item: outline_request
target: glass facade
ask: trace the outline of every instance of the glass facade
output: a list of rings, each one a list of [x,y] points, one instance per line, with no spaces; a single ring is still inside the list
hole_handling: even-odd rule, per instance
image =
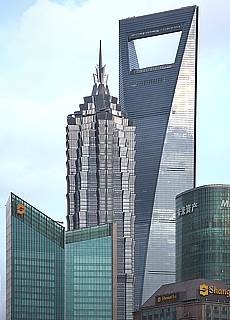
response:
[[[187,191],[177,196],[176,201],[177,218],[176,219],[176,280],[181,281],[198,278],[221,280],[230,286],[230,249],[229,245],[230,237],[230,223],[229,219],[230,209],[230,185],[207,185]]]
[[[116,234],[115,225],[111,224],[105,224],[105,225],[68,231],[66,233],[66,319],[67,320],[77,319],[81,320],[111,320],[116,319]]]
[[[6,206],[6,305],[6,320],[29,320],[33,319],[40,320],[64,320],[64,266],[65,262],[64,247],[64,228],[60,225],[26,202],[15,195],[11,194]]]
[[[132,320],[134,293],[134,205],[135,195],[134,191],[135,175],[135,127],[132,122],[122,110],[115,97],[111,96],[107,84],[107,79],[102,66],[100,50],[99,59],[99,65],[97,66],[92,95],[84,98],[84,104],[80,104],[80,109],[67,117],[67,225],[68,230],[72,230],[115,222],[117,223],[117,308],[117,320]]]
[[[192,6],[175,10],[143,16],[120,20],[119,66],[120,86],[120,100],[122,107],[134,121],[136,128],[136,172],[135,191],[136,195],[135,206],[135,305],[136,309],[146,300],[164,283],[174,282],[175,278],[175,195],[189,188],[193,188],[195,183],[195,134],[196,100],[197,54],[197,41],[198,7]],[[140,68],[135,50],[135,40],[172,33],[173,32],[182,32],[174,63]]]

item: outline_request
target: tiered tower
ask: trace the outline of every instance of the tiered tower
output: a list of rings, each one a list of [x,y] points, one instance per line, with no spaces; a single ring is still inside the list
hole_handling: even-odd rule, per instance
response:
[[[115,97],[110,95],[107,83],[108,78],[105,74],[105,68],[102,64],[101,44],[100,43],[99,58],[99,64],[96,68],[96,73],[94,77],[94,84],[91,96],[84,97],[84,103],[80,105],[80,110],[68,116],[67,121],[67,217],[67,229],[71,230],[95,226],[113,222],[117,223],[117,319],[132,319],[134,287],[134,205],[135,194],[134,190],[135,176],[134,172],[135,164],[135,128],[132,122],[122,110]]]

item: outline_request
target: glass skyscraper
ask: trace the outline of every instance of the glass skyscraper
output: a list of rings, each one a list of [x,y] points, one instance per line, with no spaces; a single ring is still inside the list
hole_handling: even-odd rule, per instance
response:
[[[67,117],[67,124],[67,229],[72,230],[116,222],[117,226],[117,320],[132,319],[134,288],[134,203],[135,197],[134,190],[135,176],[134,172],[135,166],[135,128],[132,122],[122,110],[115,97],[110,95],[104,68],[102,64],[101,45],[100,48],[99,61],[94,78],[94,84],[91,96],[84,97],[84,103],[80,105],[80,109]]]
[[[135,304],[137,308],[155,292],[161,285],[175,281],[175,196],[184,190],[195,187],[195,133],[197,78],[197,48],[198,6],[191,6],[175,10],[120,20],[119,47],[119,77],[120,101],[122,108],[134,122],[136,129],[136,174],[135,191],[136,195],[135,208]],[[140,67],[138,55],[135,44],[137,40],[168,35],[175,33],[179,34],[179,43],[175,58],[171,63]]]
[[[11,194],[6,206],[6,320],[29,320],[33,319],[40,320],[63,320],[65,315],[64,309],[65,297],[64,276],[65,264],[64,241],[64,228],[60,225],[35,208],[11,192]]]
[[[117,297],[116,292],[116,232],[116,224],[106,224],[98,226],[68,231],[66,233],[66,320],[78,319],[81,320],[102,320],[117,319],[116,314],[116,301]]]
[[[206,185],[183,192],[176,197],[176,208],[177,212],[176,225],[176,281],[182,281],[200,278],[204,278],[214,280],[221,280],[230,286],[230,222],[229,218],[230,210],[230,185]]]

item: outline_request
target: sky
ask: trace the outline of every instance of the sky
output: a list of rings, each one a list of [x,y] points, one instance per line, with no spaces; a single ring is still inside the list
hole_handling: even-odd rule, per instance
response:
[[[0,318],[5,319],[5,204],[11,191],[55,220],[65,221],[66,211],[66,202],[65,131],[67,115],[77,110],[84,97],[91,94],[93,83],[93,75],[98,59],[99,40],[102,39],[103,58],[109,78],[108,82],[111,94],[118,97],[118,34],[119,19],[173,9],[195,4],[199,6],[198,90],[197,131],[197,186],[212,183],[221,183],[230,184],[230,44],[230,0],[198,0],[194,3],[186,0],[59,0],[0,0],[0,204],[2,219],[0,227],[0,269],[1,289],[0,293],[1,305]],[[160,54],[164,55],[166,50],[162,47]]]

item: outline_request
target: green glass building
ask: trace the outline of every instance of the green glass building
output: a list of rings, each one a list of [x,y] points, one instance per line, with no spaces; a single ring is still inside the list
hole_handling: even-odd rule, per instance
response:
[[[183,192],[176,197],[176,210],[177,215],[176,220],[176,282],[200,278],[215,280],[221,280],[230,286],[230,185],[206,185]]]
[[[41,212],[23,200],[11,193],[6,206],[6,320],[63,320],[65,315],[64,308],[65,299],[64,280],[65,261],[64,242],[65,232],[63,227]]]
[[[117,319],[117,304],[116,279],[117,275],[116,268],[116,223],[102,225],[86,228],[82,228],[78,230],[71,230],[66,232],[66,320],[78,319],[79,320],[108,320]]]

